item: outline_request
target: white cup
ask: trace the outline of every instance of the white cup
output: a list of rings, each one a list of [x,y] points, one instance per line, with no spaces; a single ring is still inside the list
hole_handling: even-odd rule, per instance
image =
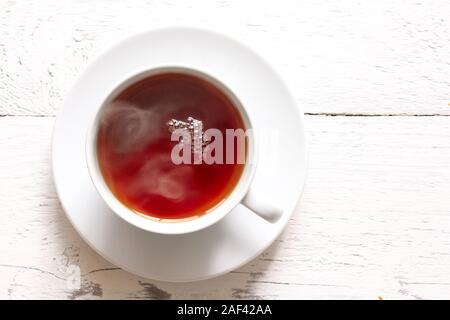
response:
[[[241,102],[222,82],[201,71],[178,66],[165,66],[163,67],[155,68],[141,72],[124,80],[105,98],[103,103],[93,113],[88,128],[86,139],[86,157],[89,173],[93,183],[100,195],[113,212],[130,224],[147,231],[164,234],[183,234],[201,230],[219,221],[240,204],[244,205],[254,212],[270,222],[276,222],[282,213],[279,209],[268,204],[256,196],[251,190],[251,185],[257,163],[257,145],[254,134],[247,135],[246,151],[247,157],[244,169],[238,182],[229,195],[219,204],[207,213],[191,219],[159,219],[140,214],[129,208],[116,198],[107,185],[99,168],[96,147],[99,123],[105,108],[123,89],[140,80],[156,74],[172,72],[189,74],[203,79],[215,85],[223,91],[231,100],[240,113],[246,129],[252,129],[250,118]]]

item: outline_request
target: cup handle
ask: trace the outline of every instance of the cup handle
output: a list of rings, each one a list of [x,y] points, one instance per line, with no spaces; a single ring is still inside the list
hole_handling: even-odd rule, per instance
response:
[[[278,221],[281,216],[283,212],[282,210],[270,204],[263,200],[252,192],[250,189],[244,198],[241,203],[256,214],[269,222],[274,223]]]

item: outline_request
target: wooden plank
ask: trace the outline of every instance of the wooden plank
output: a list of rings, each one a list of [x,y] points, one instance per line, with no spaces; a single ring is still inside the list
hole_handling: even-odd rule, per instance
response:
[[[163,298],[360,298],[377,299],[379,295],[386,299],[405,298],[417,299],[450,298],[450,236],[450,139],[450,122],[448,117],[341,117],[307,116],[310,150],[310,170],[304,196],[287,229],[268,251],[247,265],[234,272],[212,280],[186,284],[163,283],[137,277],[116,268],[101,258],[81,240],[64,216],[52,185],[50,162],[50,142],[53,117],[0,117],[0,126],[0,254],[0,298],[119,298],[140,299]],[[70,281],[72,272],[67,266],[79,266],[82,285],[78,288]]]
[[[122,1],[114,3],[110,1],[80,2],[68,3],[54,0],[17,1],[1,1],[0,22],[0,115],[54,115],[70,87],[89,62],[101,52],[121,39],[144,30],[176,24],[190,26],[207,27],[227,34],[249,45],[268,59],[282,74],[294,91],[298,101],[307,113],[388,114],[450,114],[449,82],[450,66],[450,21],[448,17],[450,2],[444,0],[428,2],[383,0],[369,3],[354,0],[342,2],[324,1],[283,1],[274,6],[270,2],[226,0],[186,2],[181,0],[155,1]]]

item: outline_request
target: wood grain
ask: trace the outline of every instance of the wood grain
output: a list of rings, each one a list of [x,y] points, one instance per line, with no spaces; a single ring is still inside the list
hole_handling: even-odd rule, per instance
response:
[[[154,1],[12,1],[0,0],[0,204],[0,298],[85,299],[115,298],[132,299],[205,298],[304,298],[431,299],[450,298],[450,197],[450,38],[450,3],[444,0],[422,1],[285,1],[279,2],[223,0],[189,2],[180,0]],[[106,262],[81,240],[66,219],[56,196],[51,176],[50,142],[54,116],[71,86],[90,61],[119,40],[141,31],[172,25],[206,27],[229,35],[247,44],[268,59],[282,74],[306,112],[311,152],[309,176],[302,201],[284,233],[264,254],[240,269],[216,279],[186,284],[156,282],[134,276]],[[81,280],[75,286],[70,279]]]
[[[54,115],[65,95],[77,77],[98,54],[121,39],[144,30],[174,25],[205,27],[228,34],[252,47],[269,60],[282,74],[294,91],[298,101],[308,113],[315,114],[443,114],[450,115],[450,49],[450,4],[447,0],[415,1],[386,0],[373,2],[352,0],[348,1],[278,1],[275,6],[271,1],[206,0],[193,2],[178,0],[156,1],[64,1],[52,0],[30,1],[12,1],[0,0],[0,105],[0,115]]]
[[[0,298],[85,299],[108,298],[138,299],[199,298],[354,298],[417,299],[450,298],[450,217],[449,213],[450,201],[450,117],[381,117],[307,116],[310,150],[310,170],[303,199],[284,233],[269,250],[255,260],[236,271],[212,280],[183,284],[156,282],[134,276],[113,266],[94,253],[79,237],[65,218],[56,196],[51,176],[50,159],[50,138],[54,119],[50,117],[0,117],[0,244]],[[73,290],[68,283],[67,266],[80,266],[81,286]]]

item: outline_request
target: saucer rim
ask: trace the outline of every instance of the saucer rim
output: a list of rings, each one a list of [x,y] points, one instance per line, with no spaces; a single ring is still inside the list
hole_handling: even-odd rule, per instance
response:
[[[128,41],[153,33],[164,31],[184,31],[188,30],[205,33],[224,38],[234,43],[238,46],[247,49],[260,59],[269,69],[286,90],[290,98],[295,105],[295,116],[300,124],[299,129],[302,133],[303,155],[303,179],[298,187],[299,192],[296,196],[294,208],[282,216],[287,216],[286,220],[280,227],[279,223],[275,223],[273,227],[278,229],[271,236],[271,240],[265,245],[242,261],[232,267],[217,272],[209,273],[203,276],[195,277],[188,279],[168,279],[163,277],[151,276],[152,280],[178,283],[199,281],[218,277],[231,271],[240,268],[256,258],[263,252],[269,248],[285,229],[289,220],[293,215],[300,202],[303,195],[309,167],[309,157],[308,140],[306,135],[305,120],[304,114],[301,110],[301,106],[295,101],[292,91],[276,69],[262,56],[246,45],[224,34],[205,28],[176,26],[177,27],[170,27],[147,30],[128,37],[120,41],[107,49],[91,62],[87,66],[84,71],[78,78],[69,92],[57,114],[52,133],[51,142],[51,151],[52,175],[57,195],[65,215],[68,219],[73,227],[84,241],[96,252],[107,261],[126,271],[144,278],[149,278],[148,275],[143,274],[132,267],[124,265],[115,261],[115,259],[105,254],[84,235],[73,220],[65,203],[58,183],[58,178],[55,172],[56,164],[55,153],[57,128],[61,126],[64,120],[62,116],[68,100],[72,97],[73,91],[76,86],[78,81],[87,75],[93,66],[106,55],[109,51],[114,50]],[[153,233],[146,230],[145,232]]]

